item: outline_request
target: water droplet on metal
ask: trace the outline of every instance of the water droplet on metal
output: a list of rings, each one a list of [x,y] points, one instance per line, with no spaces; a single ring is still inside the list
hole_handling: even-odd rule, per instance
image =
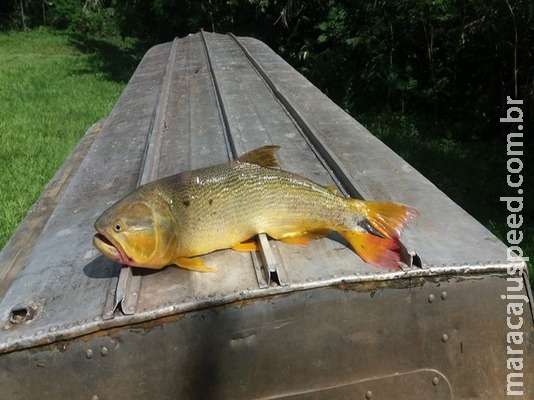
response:
[[[367,391],[365,396],[367,400],[368,400],[372,399],[373,395],[372,391],[370,390]]]
[[[435,387],[436,386],[439,384],[439,376],[438,378],[437,376],[433,378],[432,383]]]
[[[444,290],[441,294],[441,298],[442,300],[446,300],[448,296],[447,292],[445,291]]]
[[[86,357],[87,359],[91,359],[93,356],[93,351],[91,349],[87,349],[86,353]]]
[[[447,334],[444,333],[441,338],[441,340],[444,344],[445,343],[447,342],[449,338]]]
[[[102,346],[100,350],[100,353],[102,357],[106,357],[108,355],[108,351],[107,347],[103,346]]]
[[[433,303],[435,299],[435,296],[432,294],[431,293],[428,297],[428,301],[429,303]]]

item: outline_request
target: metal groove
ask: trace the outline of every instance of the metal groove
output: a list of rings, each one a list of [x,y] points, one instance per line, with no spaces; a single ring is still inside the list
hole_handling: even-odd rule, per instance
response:
[[[231,159],[237,159],[237,152],[228,117],[227,107],[219,85],[216,72],[213,63],[207,40],[203,31],[201,31],[201,36],[207,58],[209,70],[217,100],[218,108],[224,127],[224,135],[225,139]],[[266,235],[262,233],[258,235],[257,241],[264,270],[265,280],[268,286],[272,281],[279,285],[283,285],[278,274],[278,266]],[[258,281],[259,287],[263,286],[263,282]]]
[[[169,57],[164,74],[162,86],[159,95],[158,100],[155,105],[147,139],[143,162],[143,169],[138,182],[138,186],[150,182],[158,177],[159,164],[159,160],[162,138],[162,134],[165,128],[165,119],[173,74],[174,64],[176,56],[176,49],[179,41],[175,39],[170,50]]]
[[[227,34],[240,49],[279,102],[286,109],[288,114],[297,123],[297,127],[306,135],[306,139],[314,146],[315,153],[325,160],[329,169],[335,174],[335,180],[340,182],[347,193],[352,197],[359,198],[363,198],[360,192],[352,182],[350,174],[345,168],[342,163],[332,151],[327,146],[313,127],[312,124],[307,121],[305,117],[300,114],[292,104],[290,100],[285,97],[267,73],[242,42],[232,33]]]
[[[155,105],[150,124],[142,164],[142,170],[139,177],[137,187],[158,178],[159,164],[163,132],[166,126],[165,116],[166,115],[176,55],[176,49],[179,41],[175,39],[172,44],[163,78],[162,84],[157,101]],[[120,309],[124,315],[131,315],[136,312],[142,280],[142,275],[133,275],[133,269],[128,267],[122,267],[116,285],[115,290],[110,292],[107,302],[103,319],[109,319],[113,318],[115,310]],[[109,297],[113,298],[112,303]]]
[[[227,147],[227,152],[229,155],[230,160],[235,159],[238,157],[234,141],[232,137],[227,111],[218,81],[208,44],[203,29],[200,33],[208,65],[210,76],[212,80],[219,113],[223,127],[225,143]]]

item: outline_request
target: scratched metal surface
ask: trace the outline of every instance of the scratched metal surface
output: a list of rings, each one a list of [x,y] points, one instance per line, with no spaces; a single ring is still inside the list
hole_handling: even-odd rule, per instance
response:
[[[507,291],[506,273],[449,277],[399,278],[394,285],[349,284],[339,287],[322,287],[201,309],[139,324],[112,328],[99,335],[87,335],[75,340],[57,342],[31,351],[17,351],[0,357],[0,399],[147,399],[349,399],[428,400],[471,399],[500,400],[506,397],[506,310],[499,294]],[[522,349],[525,355],[523,372],[534,369],[533,358],[529,356],[534,350],[534,331],[526,328]],[[531,399],[534,394],[533,374],[524,373],[524,395],[515,398]]]
[[[0,353],[53,343],[104,330],[215,306],[354,282],[387,282],[440,275],[466,275],[472,273],[501,273],[512,265],[523,268],[525,264],[506,261],[506,246],[403,160],[344,112],[266,46],[255,39],[205,33],[192,35],[152,48],[145,56],[124,92],[98,134],[92,134],[78,152],[78,162],[64,181],[54,201],[45,208],[38,232],[21,248],[20,239],[9,242],[0,255]],[[134,271],[137,286],[127,293],[133,311],[127,315],[116,309],[114,299],[121,268],[103,257],[92,247],[93,221],[111,204],[143,182],[191,169],[223,162],[264,144],[282,145],[278,157],[283,168],[299,173],[325,185],[336,185],[342,193],[367,199],[399,201],[417,208],[422,213],[408,228],[402,239],[405,248],[420,255],[422,263],[395,273],[380,271],[365,263],[334,236],[315,241],[305,248],[264,240],[263,254],[240,253],[229,250],[215,252],[204,257],[206,263],[217,268],[217,273],[195,273],[172,267],[159,271]],[[279,284],[267,282],[265,263],[275,267]],[[20,227],[20,232],[34,229],[34,223],[28,220]],[[58,188],[52,184],[45,196]]]

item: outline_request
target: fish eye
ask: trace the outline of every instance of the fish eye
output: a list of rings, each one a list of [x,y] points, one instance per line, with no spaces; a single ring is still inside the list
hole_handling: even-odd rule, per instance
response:
[[[120,232],[121,232],[123,228],[122,227],[121,223],[120,222],[116,222],[113,228],[115,232],[119,233]]]

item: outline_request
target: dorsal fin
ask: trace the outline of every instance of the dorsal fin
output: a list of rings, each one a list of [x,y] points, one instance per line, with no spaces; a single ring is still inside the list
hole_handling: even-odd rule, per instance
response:
[[[280,166],[278,162],[275,157],[275,152],[281,147],[274,145],[268,145],[253,150],[242,155],[238,159],[239,162],[254,164],[265,167],[275,167],[279,168]]]

